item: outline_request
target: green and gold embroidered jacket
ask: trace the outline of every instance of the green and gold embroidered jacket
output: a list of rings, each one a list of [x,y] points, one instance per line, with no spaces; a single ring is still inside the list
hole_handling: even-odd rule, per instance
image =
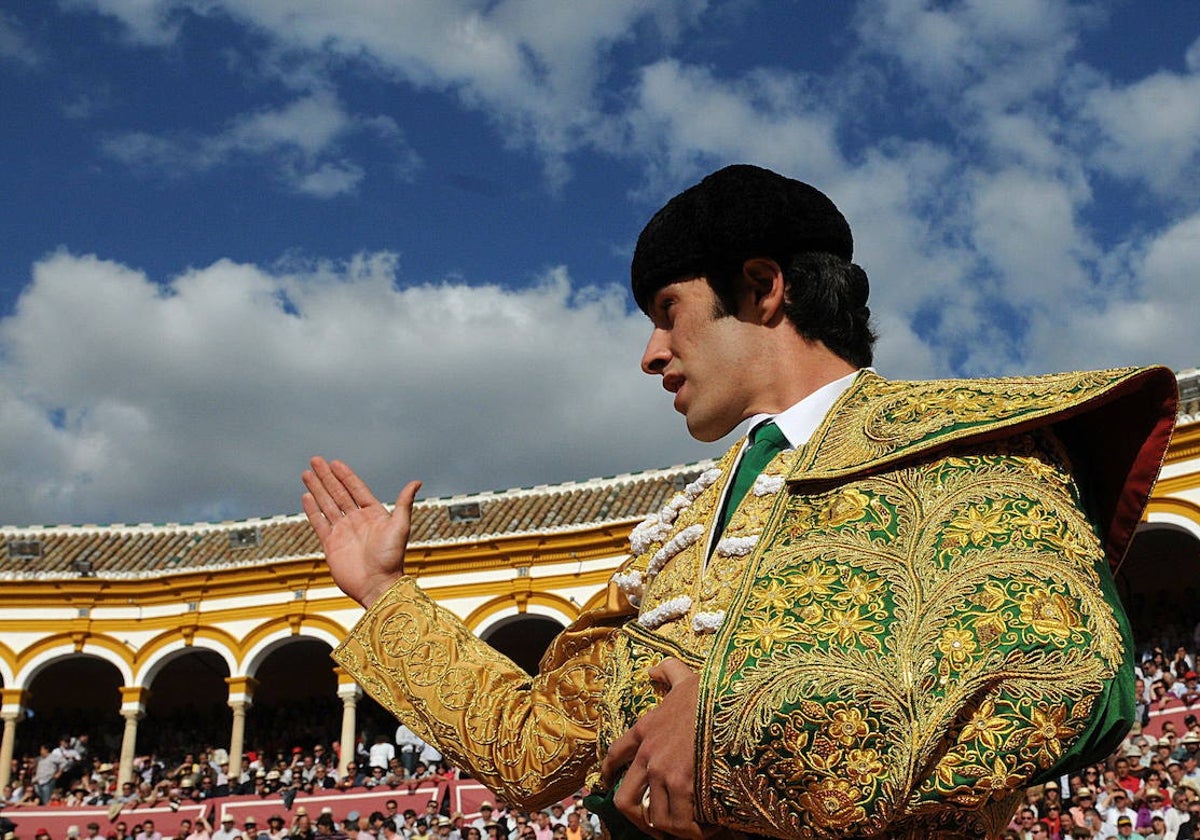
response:
[[[986,381],[891,382],[865,371],[842,396],[807,446],[781,454],[760,476],[719,537],[711,532],[737,446],[632,534],[633,557],[615,577],[605,608],[585,615],[553,645],[532,683],[405,579],[373,606],[334,657],[380,701],[484,782],[522,802],[543,803],[577,787],[613,739],[658,699],[645,670],[671,654],[701,671],[696,794],[702,822],[777,837],[995,836],[1007,821],[1022,788],[1076,762],[1107,753],[1128,727],[1132,712],[1129,632],[1108,571],[1124,554],[1164,456],[1174,418],[1174,376],[1161,368]]]

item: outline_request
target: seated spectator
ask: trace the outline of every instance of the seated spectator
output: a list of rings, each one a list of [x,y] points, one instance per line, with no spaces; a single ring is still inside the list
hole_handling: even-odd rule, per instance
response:
[[[208,822],[202,817],[196,820],[194,830],[188,836],[186,840],[211,840],[211,834]]]
[[[259,840],[264,835],[259,831],[256,819],[253,815],[249,815],[243,820],[242,833],[245,840]]]
[[[141,831],[136,834],[134,840],[163,840],[162,834],[155,828],[155,824],[153,820],[147,819],[142,822]]]
[[[220,827],[213,831],[211,840],[241,840],[241,832],[236,828],[235,819],[232,812],[226,811],[221,815]]]
[[[287,831],[285,828],[285,822],[282,816],[278,814],[273,814],[268,819],[268,830],[261,835],[268,840],[283,840],[287,835]]]
[[[336,783],[337,789],[345,791],[362,786],[362,777],[358,770],[356,762],[352,761],[347,764],[345,773],[340,776]]]

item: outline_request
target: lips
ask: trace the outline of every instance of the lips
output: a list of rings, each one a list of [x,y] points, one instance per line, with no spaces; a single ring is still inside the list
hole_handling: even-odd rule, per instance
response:
[[[681,373],[664,373],[662,383],[663,388],[669,392],[674,394],[678,392],[685,382],[685,378]]]

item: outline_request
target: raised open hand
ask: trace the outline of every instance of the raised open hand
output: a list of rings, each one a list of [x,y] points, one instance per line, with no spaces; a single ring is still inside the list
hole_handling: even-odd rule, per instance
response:
[[[349,466],[338,460],[330,462],[319,456],[311,459],[311,469],[303,472],[302,479],[308,491],[302,497],[302,507],[311,526],[321,542],[334,581],[346,594],[367,608],[403,574],[403,560],[410,532],[412,506],[420,485],[419,480],[408,483],[399,494],[394,511],[388,510]]]

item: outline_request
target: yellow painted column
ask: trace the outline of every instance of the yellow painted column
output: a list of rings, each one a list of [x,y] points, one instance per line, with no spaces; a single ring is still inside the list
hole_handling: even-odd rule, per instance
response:
[[[356,731],[356,705],[362,694],[362,689],[352,677],[339,666],[335,666],[334,670],[338,681],[338,695],[343,703],[343,712],[337,772],[340,779],[346,774],[348,763],[355,757]]]
[[[27,698],[24,689],[0,689],[0,696],[2,700],[0,707],[0,717],[3,721],[3,736],[0,742],[0,789],[10,783],[12,759],[15,745],[16,727],[24,711],[24,705]]]
[[[253,702],[253,695],[258,685],[258,681],[250,676],[225,677],[229,690],[228,704],[233,712],[229,752],[229,766],[228,773],[231,786],[236,786],[241,774],[244,749],[246,711],[250,708]]]
[[[122,703],[120,711],[125,720],[118,771],[118,784],[133,780],[133,765],[136,752],[136,743],[138,723],[145,714],[145,705],[149,695],[149,689],[141,686],[124,686],[120,688]]]

